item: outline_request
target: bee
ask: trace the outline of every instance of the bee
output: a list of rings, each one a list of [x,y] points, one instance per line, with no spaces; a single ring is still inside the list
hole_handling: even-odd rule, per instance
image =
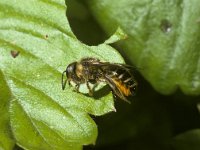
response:
[[[77,62],[73,62],[67,66],[66,70],[62,73],[62,88],[64,91],[67,81],[70,86],[71,82],[75,83],[75,88],[78,93],[80,85],[86,83],[87,87],[89,91],[89,95],[92,96],[93,94],[93,89],[91,88],[89,83],[93,84],[97,84],[100,82],[104,82],[109,85],[115,98],[117,97],[129,103],[131,102],[127,100],[128,95],[129,96],[135,95],[138,83],[137,82],[131,72],[132,68],[134,67],[124,64],[112,63],[106,62],[102,62],[98,59],[94,58],[84,58]],[[66,74],[67,79],[65,81],[64,79],[64,75]]]

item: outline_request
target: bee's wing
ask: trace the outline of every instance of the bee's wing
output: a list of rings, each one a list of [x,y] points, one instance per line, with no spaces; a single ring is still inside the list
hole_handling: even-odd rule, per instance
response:
[[[142,69],[134,66],[133,66],[125,64],[121,64],[115,63],[111,65],[114,65],[112,66],[121,67],[119,68],[124,69],[131,72],[135,72],[136,70],[136,73],[139,69],[140,70]]]
[[[104,62],[97,62],[92,64],[103,69],[103,70],[107,69],[105,70],[110,70],[119,69],[120,68],[125,70],[133,72],[132,71],[140,70],[139,69],[139,68],[129,65],[125,64],[114,63]]]
[[[128,100],[127,99],[123,94],[117,87],[113,80],[113,79],[106,75],[105,74],[105,79],[107,83],[108,83],[112,90],[114,94],[114,96],[116,96],[125,101],[129,103],[132,103]]]

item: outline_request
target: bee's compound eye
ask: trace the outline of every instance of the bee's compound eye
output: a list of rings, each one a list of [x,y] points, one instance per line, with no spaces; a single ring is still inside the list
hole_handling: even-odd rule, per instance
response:
[[[66,73],[67,78],[71,78],[73,75],[75,71],[76,67],[76,62],[72,63],[67,66]]]

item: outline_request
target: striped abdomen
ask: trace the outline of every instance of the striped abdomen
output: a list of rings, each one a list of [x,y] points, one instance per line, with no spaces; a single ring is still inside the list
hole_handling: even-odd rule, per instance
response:
[[[131,74],[127,71],[123,72],[124,73],[120,72],[120,74],[117,74],[113,79],[114,82],[118,88],[123,94],[125,96],[127,96],[134,95],[137,87],[137,83],[132,75],[133,74]]]

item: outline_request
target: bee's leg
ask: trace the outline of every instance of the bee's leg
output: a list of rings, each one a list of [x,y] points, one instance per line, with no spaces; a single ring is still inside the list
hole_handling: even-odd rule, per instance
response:
[[[94,91],[98,84],[96,82],[94,85],[93,83],[92,91]]]
[[[112,91],[113,99],[116,100],[117,100],[117,96],[114,92],[112,89]]]
[[[68,85],[71,86],[71,81],[68,81]]]
[[[72,90],[75,92],[79,93],[79,91],[80,83],[76,83],[75,86],[76,87]],[[69,83],[70,86],[71,84],[71,82],[67,82]]]
[[[86,83],[87,87],[89,90],[89,95],[92,96],[93,96],[93,91],[90,86],[88,80]]]
[[[79,93],[80,82],[79,84],[78,82],[75,86],[76,93],[77,91]]]

